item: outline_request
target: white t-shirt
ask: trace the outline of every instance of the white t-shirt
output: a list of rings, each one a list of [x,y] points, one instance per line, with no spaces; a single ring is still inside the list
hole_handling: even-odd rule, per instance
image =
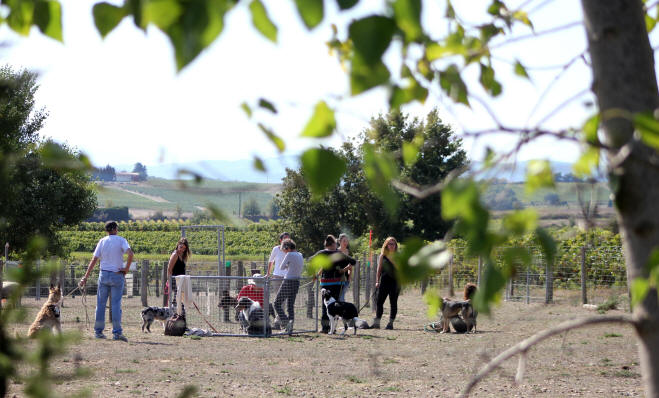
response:
[[[281,270],[282,261],[286,253],[281,250],[280,246],[275,246],[272,250],[268,263],[273,262],[274,260],[273,275],[280,276],[282,277],[286,275],[285,271]]]
[[[285,279],[296,279],[300,277],[304,266],[304,260],[301,252],[286,252],[281,264],[281,268],[285,273]]]
[[[109,235],[101,239],[100,239],[93,254],[93,256],[100,259],[100,269],[103,271],[117,272],[123,268],[123,255],[130,247],[125,238],[117,235]]]

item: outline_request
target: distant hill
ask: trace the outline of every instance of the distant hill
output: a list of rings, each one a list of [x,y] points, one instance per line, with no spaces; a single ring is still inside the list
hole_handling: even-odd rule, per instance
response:
[[[196,173],[205,178],[224,181],[235,181],[265,183],[280,183],[285,174],[285,168],[297,169],[299,165],[297,156],[283,156],[281,157],[263,159],[267,171],[266,173],[256,170],[254,167],[252,159],[245,159],[232,161],[220,160],[207,160],[181,163],[157,164],[146,164],[147,170],[147,174],[152,177],[167,179],[176,179],[180,178],[179,171],[188,171]],[[118,171],[124,170],[131,171],[134,165],[119,165],[114,167]]]

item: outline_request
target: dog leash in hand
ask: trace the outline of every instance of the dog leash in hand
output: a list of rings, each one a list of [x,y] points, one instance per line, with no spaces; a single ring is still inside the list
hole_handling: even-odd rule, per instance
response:
[[[193,300],[192,303],[196,310],[198,311],[202,318],[207,324],[215,333],[219,333],[210,323],[204,316],[201,312],[197,305]]]
[[[84,311],[85,309],[87,331],[88,330],[90,330],[90,319],[88,313],[86,301],[86,289],[81,288],[79,284],[76,288],[75,288],[70,292],[64,296],[62,297],[66,297],[71,295],[75,292],[79,290],[81,293],[81,301],[83,305]]]
[[[376,290],[375,288],[372,294],[361,307],[358,312],[358,314],[368,305],[372,298],[376,296],[377,292],[377,288]]]

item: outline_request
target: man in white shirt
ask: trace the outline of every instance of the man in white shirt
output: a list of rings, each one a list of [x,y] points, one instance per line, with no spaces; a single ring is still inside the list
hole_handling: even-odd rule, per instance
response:
[[[125,275],[129,270],[134,254],[125,238],[117,235],[118,229],[117,223],[113,221],[108,221],[105,226],[107,236],[99,240],[87,270],[79,285],[84,288],[88,278],[96,263],[100,261],[100,268],[97,293],[97,304],[95,318],[95,337],[101,339],[105,338],[103,332],[105,325],[105,310],[108,297],[111,293],[112,321],[113,327],[112,331],[114,340],[128,341],[122,332],[121,319],[122,313],[121,302],[125,280]],[[124,268],[123,262],[123,254],[127,254],[127,260]]]
[[[282,250],[285,254],[280,266],[280,268],[286,273],[273,305],[282,325],[286,325],[287,333],[292,333],[294,318],[294,305],[300,284],[300,278],[304,265],[304,260],[302,254],[297,252],[295,242],[289,239],[283,241],[282,246]],[[287,301],[287,305],[288,315],[284,311],[282,305],[284,301]]]

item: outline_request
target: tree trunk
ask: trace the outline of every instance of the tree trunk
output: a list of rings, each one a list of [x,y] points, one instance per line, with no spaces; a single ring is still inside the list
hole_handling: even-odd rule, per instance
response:
[[[659,104],[659,99],[654,64],[654,54],[650,44],[644,18],[643,3],[639,0],[582,0],[586,30],[593,73],[593,89],[598,101],[606,144],[610,147],[608,151],[611,187],[615,197],[616,211],[622,237],[629,282],[638,277],[648,277],[648,271],[645,266],[653,249],[659,246],[659,154],[634,137],[634,129],[629,117],[631,113],[656,110]],[[639,341],[639,352],[646,397],[659,397],[659,308],[656,288],[652,289],[643,302],[634,308],[634,316],[639,322],[636,330]]]

